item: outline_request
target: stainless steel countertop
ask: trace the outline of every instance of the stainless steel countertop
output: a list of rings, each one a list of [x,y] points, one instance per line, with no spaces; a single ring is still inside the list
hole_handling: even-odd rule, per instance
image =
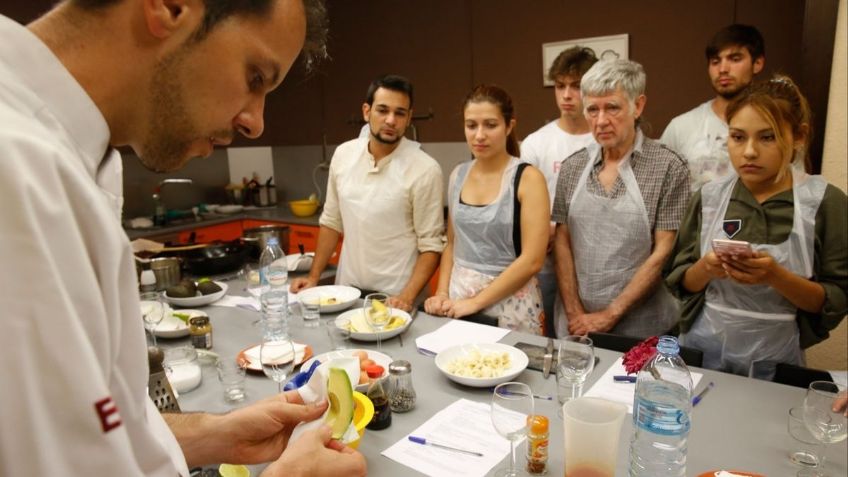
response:
[[[710,470],[742,470],[772,476],[794,476],[799,469],[788,460],[794,443],[787,431],[787,409],[801,404],[805,393],[803,389],[708,370],[696,369],[704,374],[696,392],[712,381],[716,386],[693,411],[693,422],[688,444],[687,476],[695,476]],[[490,402],[492,391],[461,386],[445,378],[435,366],[432,358],[416,352],[415,338],[445,324],[446,320],[420,312],[403,337],[404,347],[396,337],[383,342],[382,352],[411,362],[414,386],[418,395],[417,405],[411,412],[393,415],[392,426],[382,431],[367,430],[359,448],[368,460],[369,476],[420,475],[413,470],[380,455],[381,451],[403,438],[445,406],[460,398],[483,402]],[[210,316],[214,329],[214,351],[230,360],[240,351],[260,342],[260,330],[251,323],[259,317],[258,313],[236,308],[209,306],[204,309]],[[226,412],[235,408],[223,400],[222,388],[212,366],[204,366],[202,386],[178,398],[183,411]],[[563,454],[563,424],[557,413],[556,401],[537,401],[537,412],[551,418],[548,475],[562,475],[564,471]],[[291,332],[296,341],[311,344],[316,355],[330,350],[325,328],[304,328],[295,305],[295,315],[292,319]],[[247,402],[257,401],[276,392],[276,384],[262,375],[251,373],[247,379]],[[529,384],[536,393],[556,396],[555,378],[543,379],[540,372],[526,369],[516,380]],[[828,447],[827,464],[832,475],[846,475],[846,441]],[[616,476],[626,476],[632,426],[629,414],[623,425]],[[600,359],[584,389],[589,388],[622,353],[597,349],[596,354]],[[511,331],[501,342],[512,344],[521,341],[545,346],[546,338]],[[246,294],[243,281],[231,281],[230,294]],[[188,345],[188,338],[174,340],[158,339],[163,346]],[[376,351],[376,343],[353,342],[357,347]],[[524,464],[522,443],[516,450],[519,466]],[[322,315],[321,322],[331,322],[336,315]],[[252,466],[254,476],[265,466]]]

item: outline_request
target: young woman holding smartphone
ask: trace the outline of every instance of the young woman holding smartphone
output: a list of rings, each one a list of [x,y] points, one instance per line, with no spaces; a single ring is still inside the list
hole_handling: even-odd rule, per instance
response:
[[[847,195],[818,176],[808,175],[791,166],[794,161],[804,161],[812,132],[808,103],[792,80],[781,75],[765,83],[754,84],[731,102],[726,113],[729,127],[728,152],[736,174],[707,184],[693,197],[678,234],[672,256],[666,267],[666,283],[682,299],[681,344],[704,350],[704,367],[770,380],[777,362],[804,365],[803,349],[827,338],[829,330],[836,327],[848,311],[848,240],[846,232]],[[714,239],[750,242],[753,255],[717,253],[712,249]]]

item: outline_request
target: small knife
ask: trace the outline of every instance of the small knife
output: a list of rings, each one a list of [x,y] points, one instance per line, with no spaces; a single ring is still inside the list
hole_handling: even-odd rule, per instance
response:
[[[543,367],[542,371],[544,379],[547,379],[550,375],[553,358],[553,340],[550,338],[548,338],[546,352],[544,356]]]

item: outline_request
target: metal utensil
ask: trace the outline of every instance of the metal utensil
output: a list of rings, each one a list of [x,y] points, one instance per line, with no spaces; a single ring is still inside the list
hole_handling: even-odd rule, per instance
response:
[[[163,365],[164,355],[163,351],[157,347],[148,347],[149,370],[148,394],[160,412],[180,412],[179,404],[165,372]]]
[[[553,341],[550,337],[548,339],[546,350],[543,360],[543,368],[542,372],[545,380],[549,377],[551,370],[553,358]]]

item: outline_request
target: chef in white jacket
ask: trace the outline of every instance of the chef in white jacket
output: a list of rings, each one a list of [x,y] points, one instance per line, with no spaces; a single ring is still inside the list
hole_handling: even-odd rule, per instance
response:
[[[288,436],[297,422],[318,418],[327,405],[303,406],[293,395],[278,395],[225,415],[195,414],[161,415],[147,396],[148,365],[131,247],[120,223],[119,155],[115,146],[130,145],[151,170],[174,170],[192,157],[210,155],[213,145],[228,143],[237,131],[251,138],[261,134],[263,97],[278,85],[300,52],[309,31],[306,54],[322,48],[323,5],[307,0],[270,0],[262,7],[247,13],[225,1],[70,0],[25,27],[0,15],[0,201],[0,258],[6,270],[0,277],[1,310],[0,359],[4,364],[4,384],[0,389],[4,425],[0,437],[0,475],[188,475],[188,467],[220,462],[241,463],[271,462],[265,475],[365,475],[363,456],[330,440],[329,428],[308,435],[287,447]]]

